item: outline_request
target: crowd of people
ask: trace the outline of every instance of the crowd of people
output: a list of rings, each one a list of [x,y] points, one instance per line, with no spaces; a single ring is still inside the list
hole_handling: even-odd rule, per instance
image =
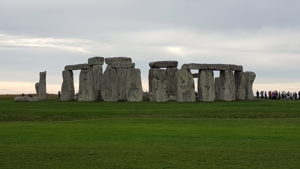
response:
[[[289,92],[281,91],[283,92],[273,91],[257,91],[256,94],[256,98],[259,98],[269,100],[300,100],[300,90],[297,94],[297,92]]]

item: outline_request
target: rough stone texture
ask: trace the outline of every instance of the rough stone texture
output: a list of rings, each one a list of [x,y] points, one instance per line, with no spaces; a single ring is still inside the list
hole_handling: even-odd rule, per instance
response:
[[[177,68],[178,64],[178,62],[176,61],[159,61],[155,62],[150,62],[149,65],[151,68]]]
[[[184,64],[182,65],[182,69],[188,69],[205,70],[226,70],[239,71],[243,71],[243,66],[236,65],[220,64],[203,64],[191,63],[189,64]]]
[[[118,100],[121,101],[126,101],[127,99],[128,90],[128,86],[127,81],[128,83],[128,77],[130,77],[129,73],[130,69],[121,68],[117,68],[119,69],[116,69],[117,75],[117,86]]]
[[[253,72],[244,72],[245,76],[246,86],[246,100],[252,100],[254,99],[253,90],[253,84],[256,77],[256,74]]]
[[[166,70],[167,86],[167,96],[169,101],[175,101],[177,96],[177,86],[176,81],[177,83],[176,74],[178,70],[177,67],[172,67],[174,68],[167,68]]]
[[[41,99],[45,99],[47,98],[46,83],[46,71],[44,72],[40,72],[40,78],[38,88],[38,94],[37,96]]]
[[[60,100],[63,101],[70,101],[74,100],[75,95],[74,82],[73,75],[73,71],[68,71],[66,70],[62,72],[63,80],[62,86],[61,89],[61,95]]]
[[[143,101],[143,91],[142,87],[141,74],[140,69],[130,69],[128,70],[127,79],[128,79],[127,82],[128,89],[127,90],[128,94],[127,95],[127,100],[132,102],[136,102]]]
[[[150,101],[155,102],[164,102],[168,101],[167,88],[167,83],[166,70],[163,69],[153,68],[149,70],[149,87],[150,97]]]
[[[39,90],[39,83],[38,81],[35,85],[35,89],[38,96]]]
[[[113,69],[109,64],[103,74],[102,79],[102,96],[104,101],[117,101],[119,100],[118,95],[118,78],[116,69]]]
[[[212,70],[199,70],[198,87],[198,100],[201,101],[214,101],[215,99],[215,91],[214,78],[214,74]]]
[[[18,96],[14,98],[14,101],[17,102],[36,102],[44,100],[36,96],[31,97],[27,96]]]
[[[112,63],[128,63],[128,64],[132,63],[132,59],[129,57],[107,57],[109,58],[105,58],[105,63],[109,65],[112,65]]]
[[[220,71],[220,86],[219,95],[219,99],[225,101],[231,101],[235,100],[236,93],[235,90],[235,81],[234,76],[232,71],[228,70],[224,70]]]
[[[88,69],[90,66],[87,64],[78,64],[74,65],[69,65],[65,66],[65,70],[77,70]]]
[[[93,81],[92,84],[93,82],[93,86],[95,97],[95,101],[102,100],[102,80],[103,72],[102,65],[93,65],[91,68],[91,77]]]
[[[126,68],[126,69],[130,68],[134,68],[135,67],[135,63],[127,63],[115,62],[111,64],[111,67],[114,68]]]
[[[237,72],[237,70],[234,74],[235,79],[236,95],[236,100],[245,100],[246,98],[246,83],[245,74],[242,72]]]
[[[221,81],[220,83],[220,79],[221,78],[217,77],[215,79],[215,100],[221,100],[220,97],[220,93],[221,83],[220,85]]]
[[[199,78],[199,73],[194,73],[192,74],[193,78]]]
[[[176,96],[176,101],[181,102],[195,102],[196,100],[195,89],[193,76],[190,70],[185,69],[181,69],[176,72],[176,82],[177,88],[176,86],[177,92]]]
[[[88,65],[103,65],[104,61],[104,57],[91,57],[93,58],[89,58],[88,61]]]

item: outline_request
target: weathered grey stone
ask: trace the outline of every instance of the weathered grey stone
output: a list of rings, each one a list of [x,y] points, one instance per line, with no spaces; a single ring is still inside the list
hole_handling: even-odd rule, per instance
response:
[[[126,69],[130,68],[134,68],[135,67],[135,63],[125,63],[119,62],[115,62],[111,64],[111,67],[114,68],[126,68]]]
[[[88,65],[103,65],[104,61],[104,57],[91,57],[93,58],[89,58],[88,61]]]
[[[245,76],[246,86],[246,100],[252,100],[254,99],[253,88],[253,84],[256,77],[256,74],[253,72],[244,72]]]
[[[17,102],[36,102],[44,100],[43,99],[36,96],[31,96],[33,97],[27,96],[18,96],[14,98],[14,101]]]
[[[243,72],[239,72],[237,70],[234,74],[235,79],[236,93],[236,100],[245,100],[246,98],[246,83],[245,74]]]
[[[39,90],[39,83],[38,81],[35,85],[35,89],[38,96]]]
[[[106,68],[105,72],[103,73],[102,80],[102,96],[104,101],[117,101],[119,100],[118,93],[118,78],[116,69],[112,68],[109,64]]]
[[[163,69],[153,68],[149,70],[149,83],[150,101],[155,102],[164,102],[168,101],[167,90],[167,83],[166,70]]]
[[[107,57],[109,58],[105,58],[105,63],[109,65],[112,65],[114,63],[128,63],[128,64],[132,63],[132,61],[130,57]]]
[[[199,73],[194,73],[192,74],[193,78],[199,78]]]
[[[174,101],[176,100],[177,90],[177,86],[176,82],[177,84],[176,74],[178,70],[177,67],[172,67],[174,68],[167,68],[166,70],[167,86],[167,96],[169,101]]]
[[[62,73],[63,79],[63,81],[61,89],[61,95],[60,100],[63,101],[71,101],[73,100],[75,95],[74,82],[73,75],[73,71],[64,70]]]
[[[198,100],[201,101],[214,101],[215,99],[215,91],[214,78],[214,74],[212,70],[199,70],[198,87]]]
[[[85,69],[85,70],[89,68],[90,66],[87,64],[78,64],[74,65],[69,65],[65,66],[65,70],[80,70]]]
[[[143,101],[143,91],[142,87],[141,74],[140,69],[129,69],[127,75],[127,92],[128,92],[127,96],[127,100],[132,102],[136,102]]]
[[[92,75],[91,75],[93,82],[93,87],[95,95],[95,101],[102,100],[102,78],[103,74],[102,65],[94,65],[91,67],[91,71]]]
[[[177,88],[176,86],[177,92],[176,96],[176,101],[181,102],[195,102],[196,100],[195,90],[194,81],[192,74],[190,71],[190,70],[185,69],[181,69],[176,72],[176,82]]]
[[[40,79],[38,83],[39,83],[38,88],[38,94],[37,96],[42,99],[46,99],[47,98],[46,83],[46,71],[44,72],[40,72]]]
[[[215,98],[216,96],[215,100],[221,100],[220,97],[220,92],[221,84],[220,79],[221,78],[217,77],[215,79]]]
[[[221,71],[220,72],[220,82],[219,99],[225,101],[231,101],[235,100],[236,93],[235,90],[235,81],[234,76],[232,71],[228,70],[223,70]]]
[[[178,62],[176,61],[159,61],[155,62],[150,62],[149,65],[151,68],[175,68],[173,67],[177,68],[178,64]]]
[[[96,93],[94,86],[94,80],[92,68],[91,66],[90,68],[86,70],[82,70],[80,71],[79,84],[78,101],[96,101],[97,99]]]
[[[184,64],[182,65],[182,69],[188,69],[205,70],[226,70],[239,71],[243,71],[243,67],[238,65],[219,64],[203,64],[191,63],[189,64]]]
[[[122,68],[118,68],[117,70],[116,68],[117,76],[117,81],[118,91],[117,89],[118,96],[118,100],[121,101],[126,101],[127,99],[128,90],[128,86],[127,81],[128,83],[128,77],[130,77],[129,72],[130,74],[130,69]]]

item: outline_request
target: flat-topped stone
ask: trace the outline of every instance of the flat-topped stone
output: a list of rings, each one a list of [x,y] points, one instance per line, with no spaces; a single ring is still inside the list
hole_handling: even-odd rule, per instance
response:
[[[149,65],[151,68],[171,68],[176,67],[178,66],[178,62],[176,61],[158,61],[156,62],[150,62]]]
[[[188,69],[205,70],[226,70],[239,71],[243,71],[243,66],[238,65],[226,64],[203,64],[191,63],[189,64],[184,64],[182,65],[182,69]]]
[[[107,57],[109,58],[105,58],[105,63],[109,65],[112,65],[114,63],[129,63],[127,64],[132,63],[132,59],[129,57]]]
[[[119,62],[115,62],[111,64],[111,67],[114,68],[134,68],[135,67],[135,63],[125,63]]]
[[[103,65],[104,63],[104,57],[93,57],[88,59],[88,64],[91,65]]]
[[[69,65],[65,66],[65,70],[77,70],[88,69],[89,67],[89,65],[87,64],[77,64],[75,65]]]

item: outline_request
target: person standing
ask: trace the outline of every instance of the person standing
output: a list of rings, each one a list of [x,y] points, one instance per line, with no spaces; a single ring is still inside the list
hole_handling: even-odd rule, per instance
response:
[[[260,96],[261,94],[261,99],[264,99],[264,91],[261,91]]]
[[[256,92],[256,97],[259,98],[259,91]],[[300,93],[300,92],[299,91],[299,93]]]

